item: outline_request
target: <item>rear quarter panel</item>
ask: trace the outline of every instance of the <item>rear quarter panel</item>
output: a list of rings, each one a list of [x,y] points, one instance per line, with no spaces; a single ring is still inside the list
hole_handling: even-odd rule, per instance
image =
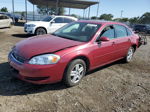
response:
[[[137,34],[133,34],[131,37],[131,43],[132,45],[136,45],[138,48],[139,44],[139,36]]]

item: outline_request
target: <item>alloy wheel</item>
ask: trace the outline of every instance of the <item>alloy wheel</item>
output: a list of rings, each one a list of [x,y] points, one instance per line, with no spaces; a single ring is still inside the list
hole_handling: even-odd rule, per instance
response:
[[[71,71],[70,76],[71,78],[71,82],[74,83],[78,83],[80,81],[84,74],[84,68],[82,64],[76,64]]]

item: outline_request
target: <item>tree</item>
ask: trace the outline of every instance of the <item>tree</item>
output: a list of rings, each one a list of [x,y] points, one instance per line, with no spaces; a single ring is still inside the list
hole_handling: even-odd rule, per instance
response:
[[[48,8],[44,6],[37,6],[37,9],[38,13],[42,14],[45,15],[43,14],[48,14],[52,15],[57,13],[57,11],[55,7]],[[58,9],[58,15],[64,15],[65,11],[65,9],[61,7],[59,8]]]
[[[80,18],[80,16],[75,14],[73,14],[69,15],[72,16],[76,18]]]
[[[112,20],[113,17],[115,17],[111,14],[102,14],[99,19],[106,20]]]
[[[92,16],[94,17],[91,17],[91,19],[95,19],[94,20],[98,18],[96,16]]]
[[[134,24],[138,24],[139,22],[139,17],[132,17],[134,18],[130,18],[129,21],[130,23]]]
[[[122,18],[121,17],[120,22],[128,22],[130,20],[127,18]]]
[[[140,18],[140,23],[145,24],[150,24],[150,12],[147,12],[143,14]]]
[[[114,21],[123,22],[128,22],[130,20],[127,18],[115,18]]]
[[[2,12],[8,12],[8,9],[6,7],[2,7],[0,10]]]

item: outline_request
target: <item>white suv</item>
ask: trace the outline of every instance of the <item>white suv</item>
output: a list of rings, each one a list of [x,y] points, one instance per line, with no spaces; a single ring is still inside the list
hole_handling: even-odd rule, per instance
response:
[[[68,16],[47,16],[47,17],[40,21],[36,21],[28,22],[24,25],[24,31],[28,33],[29,34],[41,35],[43,34],[52,33],[54,32],[58,29],[69,23],[79,20],[77,18]]]

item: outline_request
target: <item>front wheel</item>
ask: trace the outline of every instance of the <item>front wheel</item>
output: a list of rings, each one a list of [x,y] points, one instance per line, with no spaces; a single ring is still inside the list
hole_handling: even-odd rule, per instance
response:
[[[38,35],[42,35],[47,34],[46,30],[43,28],[40,28],[36,29],[36,30],[35,34]]]
[[[124,59],[125,62],[127,63],[131,62],[134,54],[135,49],[132,47],[130,47],[125,58]]]
[[[84,76],[86,72],[86,66],[85,62],[81,59],[75,59],[77,60],[73,60],[68,66],[64,75],[64,79],[63,80],[65,84],[69,87],[71,87],[79,84],[81,80]]]

